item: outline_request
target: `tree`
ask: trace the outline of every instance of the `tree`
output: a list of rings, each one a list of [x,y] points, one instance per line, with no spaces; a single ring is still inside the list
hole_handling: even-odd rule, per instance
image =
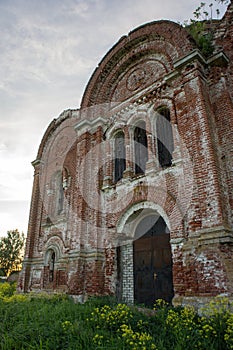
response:
[[[25,239],[24,235],[22,232],[21,235],[17,229],[16,230],[12,230],[7,232],[7,236],[5,237],[0,238],[0,268],[4,273],[7,277],[12,271],[18,271],[20,270],[23,258],[23,250]]]

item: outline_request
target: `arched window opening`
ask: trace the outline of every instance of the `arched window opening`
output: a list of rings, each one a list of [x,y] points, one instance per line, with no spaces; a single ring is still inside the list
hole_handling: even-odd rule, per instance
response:
[[[55,261],[55,253],[56,252],[52,251],[51,252],[48,263],[49,263],[49,282],[53,282],[54,278]]]
[[[144,174],[146,169],[146,163],[148,159],[147,139],[145,122],[141,121],[139,125],[135,127],[134,134],[134,140],[135,160],[135,174]]]
[[[68,186],[69,174],[67,168],[64,167],[62,171],[62,184],[63,190],[67,190]]]
[[[62,213],[64,204],[64,194],[63,181],[63,177],[61,172],[60,171],[57,175],[56,182],[56,197],[57,195],[56,206],[57,210],[56,210],[58,215]]]
[[[115,157],[114,176],[114,181],[115,183],[119,181],[119,180],[123,178],[123,174],[126,168],[126,163],[125,156],[126,158],[125,149],[125,142],[124,133],[121,131],[116,134],[115,139],[114,150],[115,148]]]
[[[168,167],[172,165],[172,154],[174,150],[174,143],[172,130],[172,126],[170,120],[170,110],[165,106],[163,106],[157,109],[156,131],[157,131],[157,141],[158,157],[159,163],[161,167]]]

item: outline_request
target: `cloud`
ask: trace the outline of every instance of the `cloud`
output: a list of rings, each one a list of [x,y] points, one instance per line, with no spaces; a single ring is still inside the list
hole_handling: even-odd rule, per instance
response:
[[[1,165],[0,176],[0,200],[27,200],[29,197],[31,192],[30,188],[32,184],[32,179],[33,171],[27,166],[24,165],[30,162],[27,157],[20,154],[21,153],[16,151],[12,152],[8,151],[7,146],[5,149],[0,151],[0,161]]]
[[[0,152],[3,151],[7,150],[7,145],[6,147],[5,143],[1,142],[3,143],[0,143]]]
[[[27,232],[27,222],[29,214],[29,202],[27,201],[4,201],[0,200],[0,236],[2,236],[6,235],[7,231],[16,229],[16,228],[25,233]],[[27,221],[26,219],[25,217],[27,217]]]

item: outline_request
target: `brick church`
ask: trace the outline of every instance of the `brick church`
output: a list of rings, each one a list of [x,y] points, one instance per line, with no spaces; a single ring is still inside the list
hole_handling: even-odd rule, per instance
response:
[[[120,301],[150,305],[160,298],[175,304],[200,303],[213,296],[222,295],[232,297],[233,293],[233,99],[233,4],[232,1],[222,19],[212,21],[209,29],[213,36],[213,51],[209,56],[204,55],[186,29],[177,23],[165,20],[144,24],[120,39],[104,57],[91,76],[83,96],[80,109],[65,111],[50,123],[42,139],[36,159],[32,164],[35,169],[25,257],[18,288],[22,292],[34,291],[63,292],[72,295],[81,302],[94,295],[115,295]]]

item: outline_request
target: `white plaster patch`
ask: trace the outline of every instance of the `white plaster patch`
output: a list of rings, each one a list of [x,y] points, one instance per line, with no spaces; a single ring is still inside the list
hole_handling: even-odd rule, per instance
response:
[[[196,261],[200,262],[202,265],[202,272],[204,277],[207,281],[210,280],[214,280],[216,284],[214,284],[216,288],[220,289],[225,288],[223,289],[227,290],[227,287],[224,281],[224,275],[223,270],[218,268],[219,263],[217,255],[215,259],[212,259],[208,258],[203,252],[198,256],[196,257]]]

